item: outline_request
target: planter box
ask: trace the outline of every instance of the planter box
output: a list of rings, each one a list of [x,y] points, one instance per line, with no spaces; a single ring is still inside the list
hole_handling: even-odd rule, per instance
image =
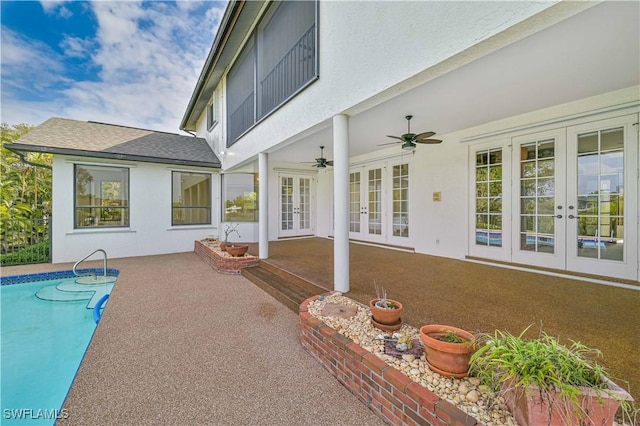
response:
[[[513,387],[515,380],[508,381],[503,384],[503,393],[506,403],[519,425],[554,425],[609,426],[613,425],[615,415],[620,405],[618,401],[609,395],[625,400],[633,401],[632,397],[623,389],[611,381],[605,378],[610,391],[597,391],[590,388],[581,388],[582,392],[579,398],[582,413],[575,413],[573,405],[561,399],[554,393],[550,395],[541,394],[539,387],[531,387],[523,391]]]
[[[240,274],[243,268],[256,266],[260,263],[258,257],[245,254],[243,257],[233,257],[225,252],[220,251],[215,249],[215,245],[213,248],[201,241],[195,241],[194,246],[195,253],[197,254],[215,270],[220,273],[231,274]]]

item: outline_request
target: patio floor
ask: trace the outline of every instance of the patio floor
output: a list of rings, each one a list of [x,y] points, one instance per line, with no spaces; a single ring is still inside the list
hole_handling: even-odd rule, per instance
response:
[[[374,280],[387,289],[388,297],[403,302],[406,322],[417,327],[430,323],[446,323],[473,331],[491,332],[498,328],[517,334],[533,323],[528,336],[534,336],[541,329],[565,342],[571,339],[602,351],[603,356],[600,361],[619,385],[629,390],[635,400],[640,400],[640,357],[637,349],[640,345],[640,291],[602,285],[574,279],[516,270],[452,259],[398,251],[352,243],[350,247],[350,288],[349,297],[366,304],[375,297]],[[327,289],[333,289],[333,241],[321,238],[309,238],[271,242],[269,248],[269,262]],[[257,244],[250,246],[250,252],[257,255]]]
[[[299,344],[299,317],[240,275],[219,275],[194,253],[178,254],[109,260],[109,267],[120,269],[120,276],[64,405],[70,417],[58,421],[57,425],[293,425],[384,425],[382,421],[317,363]],[[71,264],[46,265],[2,268],[2,275],[10,275],[71,269]],[[101,267],[102,261],[83,263],[83,267]]]
[[[109,260],[109,266],[122,272],[65,404],[71,417],[59,424],[292,424],[381,424],[380,420],[315,362],[298,343],[298,316],[241,276],[219,275],[193,252],[167,255]],[[572,339],[603,351],[602,361],[615,381],[640,400],[640,361],[637,350],[640,345],[640,291],[604,286],[583,281],[355,244],[350,245],[351,272],[349,297],[366,304],[375,294],[373,280],[387,289],[389,297],[402,301],[405,307],[405,321],[417,327],[427,323],[448,323],[474,331],[490,332],[497,328],[518,333],[531,324],[535,333],[542,322],[544,331],[563,340]],[[270,261],[329,290],[333,288],[333,241],[319,238],[270,242]],[[70,263],[2,268],[3,275],[70,269]],[[87,267],[101,267],[101,261],[87,262]],[[252,244],[249,251],[257,255],[257,244]]]

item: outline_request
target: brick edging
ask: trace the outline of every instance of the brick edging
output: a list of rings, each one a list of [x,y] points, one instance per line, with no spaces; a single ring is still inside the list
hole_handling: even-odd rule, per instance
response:
[[[387,423],[404,425],[465,426],[483,425],[478,420],[464,412],[418,383],[413,382],[410,378],[375,355],[314,317],[308,311],[308,304],[319,296],[314,296],[304,300],[299,309],[301,344],[314,358],[354,395]]]
[[[258,257],[247,255],[243,257],[224,257],[220,255],[201,242],[196,240],[194,243],[194,251],[207,263],[218,272],[222,273],[235,275],[240,274],[243,268],[256,266],[260,263]]]

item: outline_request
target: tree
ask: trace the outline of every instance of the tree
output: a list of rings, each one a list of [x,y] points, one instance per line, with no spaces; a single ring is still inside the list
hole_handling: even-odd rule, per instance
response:
[[[32,130],[34,126],[25,124],[9,125],[1,123],[1,140],[2,144],[0,166],[0,219],[15,218],[40,218],[49,213],[51,202],[51,189],[52,175],[51,168],[39,167],[23,162],[19,156],[5,147],[17,141],[23,135]],[[41,153],[29,153],[24,156],[28,162],[48,166],[52,165],[52,155]]]
[[[31,263],[48,259],[48,241],[46,241],[46,225],[42,220],[36,221],[31,219],[42,219],[50,213],[52,173],[51,168],[34,166],[40,164],[51,167],[53,155],[40,153],[28,153],[23,156],[26,162],[17,154],[6,148],[10,144],[14,143],[22,136],[32,130],[34,126],[23,124],[9,126],[3,122],[0,126],[1,134],[0,180],[0,234],[2,241],[0,260],[2,264]],[[26,251],[29,256],[22,256],[21,251]],[[44,244],[42,250],[33,248]],[[17,254],[17,260],[12,258]]]

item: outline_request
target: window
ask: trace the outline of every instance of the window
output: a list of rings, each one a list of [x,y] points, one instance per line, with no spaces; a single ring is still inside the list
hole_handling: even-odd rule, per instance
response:
[[[223,174],[223,222],[258,222],[258,206],[257,202],[258,192],[258,174]]]
[[[212,100],[207,106],[207,130],[211,130],[217,123],[216,111],[215,104],[215,100]]]
[[[502,148],[496,149],[484,150],[476,152],[475,180],[476,202],[475,214],[476,220],[476,230],[475,245],[501,247],[502,241]]]
[[[211,224],[211,174],[199,173],[180,172],[174,171],[172,174],[172,225]]]
[[[129,168],[122,168],[102,166],[80,165],[74,165],[75,185],[75,228],[98,227],[122,227],[129,226]]]
[[[316,1],[288,1],[273,3],[260,23],[227,76],[228,147],[239,137],[254,124],[279,107],[318,76],[316,40]]]
[[[409,164],[401,164],[393,166],[393,236],[402,237],[409,237]]]

